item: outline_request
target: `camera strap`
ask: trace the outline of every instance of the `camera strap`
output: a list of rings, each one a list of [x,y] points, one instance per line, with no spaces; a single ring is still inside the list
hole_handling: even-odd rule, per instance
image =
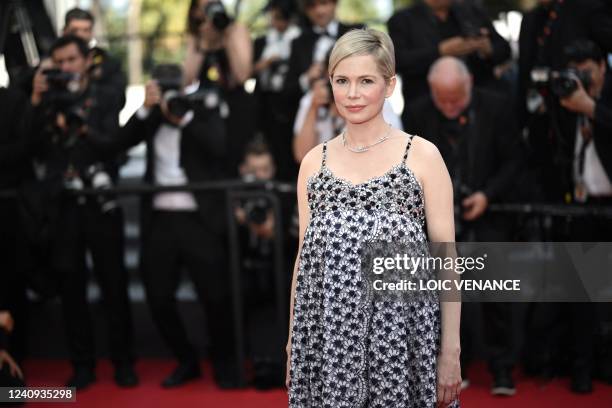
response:
[[[577,202],[586,202],[588,195],[588,193],[584,179],[585,161],[586,151],[592,141],[592,124],[588,117],[582,115],[578,117],[577,126],[581,136],[579,139],[580,143],[580,147],[578,150],[578,154],[576,166],[576,176],[574,182],[574,200]]]
[[[581,138],[580,137],[581,143],[578,158],[578,172],[581,178],[584,172],[586,150],[592,141],[592,125],[589,119],[586,116],[582,115],[578,119],[578,126],[580,130]]]

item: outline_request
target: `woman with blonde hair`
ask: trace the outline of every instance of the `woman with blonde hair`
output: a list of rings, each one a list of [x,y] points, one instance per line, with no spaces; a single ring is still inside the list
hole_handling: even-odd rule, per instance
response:
[[[452,185],[445,165],[436,147],[424,139],[407,134],[387,124],[382,115],[383,102],[392,94],[396,82],[393,44],[386,34],[372,29],[352,30],[337,41],[330,56],[328,71],[337,110],[347,123],[342,134],[309,150],[302,162],[298,178],[298,197],[300,238],[292,285],[287,377],[290,407],[430,407],[438,405],[457,407],[461,381],[459,361],[460,302],[413,301],[373,298],[368,279],[362,272],[360,255],[364,244],[377,241],[393,242],[454,242]]]

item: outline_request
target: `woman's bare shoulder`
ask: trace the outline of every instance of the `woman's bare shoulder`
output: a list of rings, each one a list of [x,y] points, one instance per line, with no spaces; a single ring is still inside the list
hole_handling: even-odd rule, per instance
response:
[[[320,169],[322,163],[323,153],[323,143],[320,143],[307,152],[300,164],[299,179],[303,181],[316,174]]]
[[[412,141],[408,155],[407,164],[412,170],[421,184],[425,184],[426,180],[431,175],[432,171],[437,173],[437,170],[445,169],[445,165],[437,146],[428,140],[420,136],[406,134],[406,137],[412,137]]]
[[[401,132],[408,138],[412,138],[412,141],[410,145],[410,149],[408,153],[409,161],[415,164],[425,163],[429,163],[432,161],[438,161],[441,157],[440,152],[436,146],[436,145],[423,137],[416,135],[411,135],[405,132]]]

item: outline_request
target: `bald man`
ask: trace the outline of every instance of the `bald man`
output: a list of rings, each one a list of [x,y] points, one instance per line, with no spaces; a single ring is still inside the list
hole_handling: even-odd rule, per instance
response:
[[[470,69],[478,86],[497,91],[504,88],[504,83],[499,81],[494,74],[494,67],[503,63],[512,57],[509,43],[499,35],[485,11],[471,2],[454,0],[423,0],[411,2],[411,6],[399,10],[388,20],[388,30],[395,46],[397,70],[403,81],[402,91],[406,104],[411,104],[415,99],[427,94],[428,88],[425,78],[429,69],[436,59],[443,56],[455,56],[466,62]],[[405,129],[407,118],[403,117]]]
[[[509,198],[513,188],[513,179],[520,166],[521,160],[518,134],[515,128],[511,104],[498,94],[474,88],[472,76],[465,63],[454,57],[442,57],[434,62],[427,77],[430,94],[407,106],[405,112],[407,132],[429,139],[438,147],[444,159],[452,179],[455,193],[456,217],[456,241],[484,241],[493,242],[509,240],[508,226],[503,217],[490,213],[487,208],[491,202],[500,202]],[[513,395],[515,391],[511,373],[514,362],[513,351],[512,310],[509,304],[497,303],[483,303],[485,340],[490,350],[488,361],[493,380],[492,393],[498,395]],[[477,304],[467,303],[462,316],[462,378],[467,379],[467,366],[471,356],[469,331],[474,319],[470,318]]]

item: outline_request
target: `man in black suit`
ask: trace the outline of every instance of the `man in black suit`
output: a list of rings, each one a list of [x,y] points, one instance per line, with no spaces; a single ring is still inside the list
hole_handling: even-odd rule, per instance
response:
[[[29,217],[41,224],[30,242],[46,241],[40,245],[48,255],[49,268],[57,274],[74,374],[67,385],[82,389],[95,381],[94,335],[87,303],[87,275],[86,254],[89,250],[108,317],[111,358],[115,367],[115,382],[122,387],[136,386],[138,378],[133,369],[132,321],[127,290],[128,278],[124,263],[123,232],[123,213],[114,198],[103,193],[85,198],[63,193],[65,189],[77,191],[87,187],[102,190],[117,181],[118,166],[115,158],[105,154],[118,130],[118,117],[121,107],[120,96],[108,88],[94,86],[88,74],[90,58],[88,45],[79,37],[68,35],[58,39],[51,48],[51,60],[43,63],[34,76],[31,102],[33,106],[33,123],[31,131],[39,177],[33,184],[29,196],[40,195],[40,207],[35,214],[32,207],[28,213]]]
[[[527,123],[527,102],[528,94],[532,86],[531,76],[533,68],[540,67],[556,70],[563,68],[565,64],[564,48],[575,39],[588,39],[594,42],[606,53],[612,52],[612,21],[611,6],[602,0],[539,0],[537,6],[524,14],[521,26],[519,41],[519,86],[518,95],[519,111],[522,127]],[[546,108],[534,107],[531,113],[545,113]]]
[[[609,5],[600,0],[567,0],[563,1],[551,0],[540,0],[538,5],[532,10],[526,13],[522,21],[519,42],[519,88],[517,94],[517,100],[520,126],[528,130],[528,143],[530,150],[529,166],[531,174],[530,194],[534,200],[543,201],[562,202],[566,200],[558,191],[569,187],[570,179],[557,177],[556,169],[556,153],[560,144],[559,119],[566,120],[567,112],[561,109],[558,98],[551,94],[546,86],[540,86],[531,79],[536,74],[564,68],[566,63],[564,48],[576,39],[588,39],[596,43],[606,53],[612,52],[612,16]]]
[[[121,107],[125,102],[125,89],[127,85],[126,78],[122,70],[121,62],[109,55],[107,51],[96,45],[93,34],[95,21],[93,16],[89,11],[78,8],[73,8],[67,12],[64,19],[65,23],[63,34],[66,35],[70,34],[82,38],[90,47],[90,54],[92,58],[92,63],[89,69],[91,78],[97,85],[106,87],[117,93],[121,101]]]
[[[271,151],[277,171],[276,175],[279,181],[294,182],[297,176],[298,167],[292,156],[292,131],[294,108],[287,92],[286,78],[289,71],[289,58],[291,54],[291,44],[301,33],[300,28],[292,22],[294,10],[292,0],[269,0],[265,8],[269,16],[270,24],[265,34],[257,38],[254,42],[254,63],[253,74],[257,79],[257,83],[255,93],[258,99],[258,129],[262,132]]]
[[[501,85],[494,75],[493,68],[509,59],[511,51],[508,43],[496,31],[485,13],[477,7],[452,0],[423,0],[408,8],[399,11],[392,16],[388,22],[388,29],[395,47],[397,70],[403,81],[402,90],[406,106],[412,104],[417,97],[428,95],[427,72],[432,63],[442,56],[453,56],[464,60],[472,73],[476,86],[494,89]],[[404,127],[408,129],[409,123],[404,119]]]
[[[408,131],[428,139],[437,146],[444,159],[452,179],[456,202],[460,208],[456,213],[456,224],[457,241],[476,241],[495,242],[508,240],[508,228],[502,217],[496,216],[487,211],[489,203],[504,200],[512,187],[513,179],[520,165],[519,140],[513,124],[514,118],[505,98],[496,93],[473,88],[471,76],[466,65],[459,59],[452,57],[443,57],[432,65],[428,77],[432,95],[423,97],[407,107]],[[514,364],[512,333],[512,310],[509,303],[483,303],[483,310],[486,341],[490,349],[489,367],[494,381],[491,393],[499,395],[513,395],[515,391],[511,371]],[[466,368],[472,352],[470,338],[466,337],[469,321],[465,316],[474,315],[466,310],[462,314],[462,370]],[[465,371],[461,377],[467,378]]]
[[[363,27],[360,25],[346,25],[338,21],[335,16],[338,0],[302,0],[301,5],[310,25],[304,28],[301,35],[292,42],[289,64],[289,70],[286,81],[287,91],[291,96],[295,112],[299,104],[299,100],[304,93],[309,90],[312,82],[323,77],[327,77],[327,73],[323,71],[324,59],[336,40],[351,29]]]
[[[559,115],[559,140],[554,153],[557,158],[546,170],[550,197],[557,202],[579,204],[587,207],[612,206],[612,81],[607,72],[606,56],[595,43],[587,40],[576,40],[566,46],[563,54],[568,68],[576,70],[574,80],[575,91],[558,98],[563,114]],[[597,311],[609,312],[609,305],[575,302],[571,303],[552,303],[536,304],[530,315],[531,332],[528,365],[529,371],[536,372],[540,365],[547,369],[554,368],[553,364],[565,354],[560,349],[560,339],[553,335],[562,322],[569,322],[570,329],[568,336],[571,377],[571,390],[576,393],[588,393],[592,391],[592,373],[596,362],[600,365],[600,372],[606,372],[609,356],[606,362],[596,361],[594,350],[599,318]],[[608,241],[612,235],[612,224],[609,219],[596,217],[578,217],[569,219],[555,230],[552,239],[560,241],[593,242]]]
[[[228,252],[226,244],[226,210],[224,193],[220,191],[194,193],[183,191],[156,193],[143,199],[141,214],[142,270],[147,299],[154,320],[163,338],[178,361],[178,366],[161,384],[166,388],[179,386],[201,375],[198,355],[188,336],[178,312],[175,296],[183,267],[187,269],[194,284],[199,300],[206,311],[215,378],[219,387],[228,388],[235,385],[235,370],[237,362],[233,361],[233,327],[229,289],[230,285],[227,262]],[[146,86],[144,104],[120,131],[120,150],[144,141],[147,143],[147,162],[145,181],[159,185],[183,185],[187,183],[213,181],[227,178],[226,160],[228,152],[224,119],[213,109],[198,106],[187,111],[177,112],[168,107],[166,96],[156,81],[150,81]],[[177,76],[180,84],[180,71]]]

